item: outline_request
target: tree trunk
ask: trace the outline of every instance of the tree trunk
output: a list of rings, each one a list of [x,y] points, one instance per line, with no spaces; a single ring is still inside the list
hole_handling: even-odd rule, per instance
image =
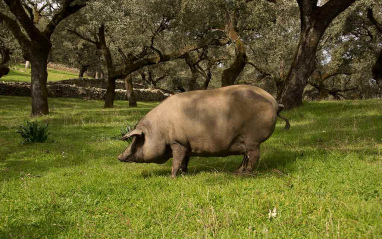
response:
[[[318,84],[318,88],[317,88],[319,92],[318,99],[319,101],[322,100],[326,99],[329,95],[329,91],[324,84],[324,83],[321,79],[320,82]]]
[[[191,91],[196,90],[197,79],[198,77],[198,72],[195,65],[195,60],[191,54],[189,53],[188,52],[185,56],[185,61],[188,66],[189,66],[191,73],[191,77],[186,86],[186,91]]]
[[[192,91],[196,90],[196,86],[197,82],[198,74],[194,72],[192,72],[192,75],[186,86],[186,89],[184,90],[188,91]]]
[[[108,76],[107,86],[107,90],[105,95],[105,99],[104,108],[112,108],[114,104],[115,92],[116,84],[114,79],[109,77]]]
[[[247,57],[244,45],[241,39],[237,38],[235,42],[235,47],[236,57],[234,62],[230,67],[223,71],[222,78],[222,87],[226,86],[233,85],[235,82],[237,78],[243,70],[245,66],[247,63]]]
[[[319,30],[311,25],[303,29],[300,35],[300,39],[298,47],[297,52],[293,61],[291,68],[285,81],[279,92],[278,99],[286,108],[292,108],[297,107],[302,105],[303,93],[304,89],[308,82],[309,77],[311,76],[314,71],[316,67],[316,53],[319,42],[325,30]]]
[[[299,42],[295,56],[288,74],[282,88],[281,92],[277,98],[284,105],[286,109],[297,107],[302,105],[303,92],[309,78],[315,69],[316,53],[318,45],[322,36],[329,25],[338,15],[349,7],[356,0],[330,0],[320,7],[317,6],[318,0],[297,0],[300,11],[300,15],[301,29]]]
[[[149,70],[148,74],[148,78],[147,82],[148,81],[150,85],[149,88],[153,88],[156,89],[157,87],[157,82],[154,78],[152,71]],[[141,74],[142,79],[144,79],[144,72],[143,75]]]
[[[137,107],[137,104],[135,96],[133,89],[133,86],[132,79],[131,75],[129,75],[125,78],[126,96],[129,102],[129,107]]]
[[[26,67],[28,67],[30,61],[32,65],[31,76],[32,116],[46,115],[49,114],[48,103],[47,97],[48,93],[46,85],[47,81],[47,60],[52,46],[51,41],[51,36],[59,23],[67,17],[75,13],[87,5],[86,3],[80,4],[71,4],[75,1],[69,0],[62,1],[61,8],[56,11],[51,17],[47,17],[48,22],[43,29],[38,28],[33,21],[32,17],[25,12],[24,1],[18,0],[5,0],[3,1],[15,18],[7,16],[0,10],[0,22],[5,24],[14,37],[18,42],[22,50],[23,56],[26,61]]]
[[[0,66],[0,79],[3,76],[8,74],[10,70],[8,66],[7,65],[10,59],[10,55],[11,53],[10,49],[6,48],[7,47],[0,46],[0,53],[1,57]]]
[[[141,76],[141,84],[145,86],[147,85],[146,79],[146,75],[143,70],[140,70],[139,73]]]
[[[204,90],[207,90],[212,77],[212,75],[210,71],[209,73],[208,71],[207,76],[204,82],[203,87]]]
[[[379,97],[382,97],[382,50],[380,51],[375,64],[373,66],[372,71],[373,77],[376,81],[377,87],[378,87],[378,91],[377,93]]]
[[[84,74],[87,70],[89,67],[89,65],[82,65],[80,69],[79,76],[79,78],[83,78]]]
[[[5,66],[0,66],[0,78],[8,74],[10,70],[9,67]]]
[[[235,60],[231,66],[223,71],[222,78],[222,87],[226,86],[233,85],[240,74],[243,70],[247,63],[247,57],[245,47],[243,42],[240,38],[237,27],[238,25],[238,21],[239,13],[238,9],[234,9],[236,10],[230,14],[227,10],[226,17],[226,31],[229,38],[234,44],[235,48]]]
[[[106,92],[104,108],[112,108],[114,103],[116,83],[115,82],[117,78],[116,78],[114,74],[115,70],[113,64],[113,62],[110,50],[106,42],[105,33],[105,28],[104,24],[102,24],[98,32],[99,43],[98,43],[102,53],[106,67],[107,71],[107,92]]]
[[[49,114],[48,100],[47,79],[48,76],[47,71],[47,57],[45,58],[40,56],[38,59],[34,59],[31,63],[31,86],[32,108],[32,116],[38,116],[45,115]]]

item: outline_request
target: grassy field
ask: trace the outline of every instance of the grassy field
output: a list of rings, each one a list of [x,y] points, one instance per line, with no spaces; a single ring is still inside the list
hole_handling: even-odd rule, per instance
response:
[[[291,121],[291,131],[282,131],[283,122],[279,122],[273,136],[262,145],[262,157],[255,176],[235,176],[233,172],[243,159],[238,156],[223,158],[194,158],[190,160],[189,175],[170,178],[171,160],[162,165],[124,164],[117,161],[117,155],[126,147],[126,143],[113,139],[126,124],[133,124],[157,104],[151,103],[140,103],[137,109],[129,109],[126,102],[117,101],[115,109],[101,109],[103,102],[72,99],[49,99],[51,114],[38,120],[50,123],[50,143],[21,145],[21,137],[15,133],[19,125],[30,117],[30,98],[0,96],[0,238],[227,238],[382,238],[382,157],[382,100],[323,102],[307,103],[299,109],[283,112]],[[270,217],[269,210],[275,210],[275,215]]]
[[[19,64],[11,67],[11,69],[8,75],[4,76],[0,79],[2,81],[23,82],[31,82],[31,69],[25,69],[25,65],[23,64]],[[70,72],[57,70],[49,68],[48,69],[48,81],[58,81],[68,79],[78,78],[78,74]]]

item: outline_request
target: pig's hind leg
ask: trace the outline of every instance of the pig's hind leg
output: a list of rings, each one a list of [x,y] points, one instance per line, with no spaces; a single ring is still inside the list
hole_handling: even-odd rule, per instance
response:
[[[249,146],[251,147],[246,146],[247,151],[245,152],[243,160],[240,166],[236,171],[235,173],[238,174],[250,174],[253,170],[256,163],[260,157],[260,145],[256,144],[254,145]]]
[[[247,167],[248,161],[248,155],[245,153],[243,157],[243,160],[241,164],[237,170],[236,169],[235,174],[239,174],[238,175],[245,173]]]
[[[180,167],[181,173],[184,174],[188,173],[188,165],[190,157],[191,156],[188,156],[186,155],[183,160]]]
[[[258,144],[254,145],[251,145],[253,146],[246,148],[248,149],[247,153],[248,157],[248,162],[246,166],[246,172],[252,172],[256,163],[260,157],[260,145]]]

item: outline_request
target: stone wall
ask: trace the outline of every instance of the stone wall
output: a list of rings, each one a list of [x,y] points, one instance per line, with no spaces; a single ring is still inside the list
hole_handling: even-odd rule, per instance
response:
[[[78,79],[71,79],[54,82],[48,82],[48,84],[53,85],[58,84],[73,85],[81,87],[92,87],[106,89],[107,87],[107,80],[103,79],[92,79],[84,78],[80,79],[76,78]],[[125,89],[125,84],[124,80],[116,80],[116,89]],[[134,84],[134,89],[144,89],[145,87],[144,85],[136,84]]]
[[[75,98],[88,99],[103,100],[107,89],[103,89],[94,87],[80,87],[76,85],[64,84],[60,84],[56,82],[54,83],[48,83],[48,96],[54,98]],[[30,83],[12,82],[6,82],[2,81],[0,84],[0,95],[17,96],[30,96]],[[137,101],[161,101],[165,99],[171,95],[166,93],[165,93],[160,90],[140,89],[134,89]],[[118,100],[126,100],[126,90],[117,89],[115,99]]]
[[[30,89],[30,84],[26,83],[22,83],[8,82],[1,81],[0,84],[0,95],[17,96],[31,96]]]

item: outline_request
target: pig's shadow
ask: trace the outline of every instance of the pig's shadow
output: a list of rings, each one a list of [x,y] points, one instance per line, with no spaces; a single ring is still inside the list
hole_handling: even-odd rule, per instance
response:
[[[243,159],[243,156],[232,156],[228,157],[210,157],[212,158],[204,157],[192,157],[189,163],[187,176],[194,176],[203,173],[223,173],[234,174],[236,170],[240,165]],[[258,173],[264,174],[271,173],[277,171],[281,171],[287,173],[292,170],[293,167],[288,167],[288,172],[286,172],[285,166],[288,164],[294,163],[297,158],[302,156],[298,152],[292,151],[284,151],[282,154],[274,153],[269,154],[265,157],[259,160],[256,165],[254,171],[253,175],[256,175]],[[169,176],[171,172],[171,160],[160,167],[149,172],[146,171],[141,175],[146,178],[156,176]]]

